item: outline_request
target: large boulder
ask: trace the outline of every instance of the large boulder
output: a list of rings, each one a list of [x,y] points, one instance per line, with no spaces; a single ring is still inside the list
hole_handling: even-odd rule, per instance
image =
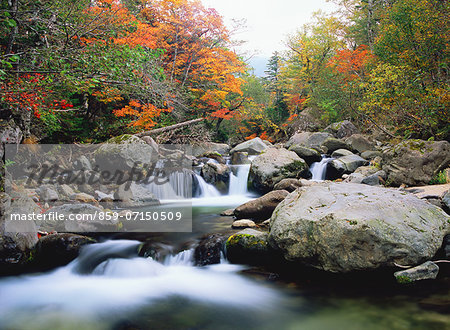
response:
[[[0,120],[0,159],[3,159],[4,151],[4,144],[20,144],[23,136],[21,129],[17,126],[13,120],[8,121]]]
[[[348,174],[352,173],[359,167],[367,164],[367,161],[361,157],[353,154],[353,155],[344,156],[337,159],[335,159],[328,163],[327,170],[327,176],[331,179],[335,179],[340,177],[344,174]]]
[[[330,133],[322,132],[318,132],[314,133],[310,132],[300,132],[302,133],[297,133],[292,136],[285,145],[286,148],[290,148],[295,145],[303,146],[304,147],[314,149],[318,151],[322,151],[321,147],[325,140],[333,137]]]
[[[115,137],[107,141],[106,143],[101,145],[95,152],[95,163],[101,170],[118,170],[129,171],[134,168],[140,166],[138,165],[150,166],[156,162],[158,158],[158,151],[137,136],[125,134],[121,136]]]
[[[267,241],[267,233],[248,228],[241,231],[229,237],[226,243],[227,258],[230,262],[234,263],[257,264],[262,264],[269,263],[273,252]]]
[[[388,182],[395,187],[404,184],[411,186],[420,185],[427,185],[434,176],[439,172],[447,168],[450,163],[450,143],[446,141],[440,141],[406,140],[386,150],[383,156],[383,169],[388,175]]]
[[[316,162],[320,162],[322,158],[321,154],[316,150],[311,148],[308,148],[298,144],[295,144],[291,146],[290,145],[289,150],[295,152],[300,158],[304,159],[309,166],[313,163]]]
[[[257,198],[239,206],[234,210],[234,214],[237,219],[252,219],[256,221],[263,221],[270,218],[277,205],[289,194],[287,190],[276,190],[271,192],[270,192],[261,197]]]
[[[322,146],[325,141],[330,138],[332,138],[332,135],[328,133],[324,132],[317,132],[312,134],[311,134],[306,143],[306,147],[311,148],[322,151]]]
[[[345,120],[340,122],[334,123],[330,125],[324,129],[324,132],[332,133],[334,137],[340,139],[348,137],[352,136],[351,135],[359,133],[359,131],[353,123],[347,120]]]
[[[138,184],[134,182],[128,182],[119,186],[117,190],[113,194],[114,200],[118,202],[120,207],[133,207],[145,205],[159,205],[159,200],[155,196],[155,195],[150,192],[148,188],[141,184]]]
[[[37,229],[34,221],[29,221],[15,220],[11,216],[17,214],[23,217],[33,214],[40,214],[41,210],[39,206],[29,197],[25,196],[17,196],[11,201],[8,195],[4,194],[1,198],[0,235],[0,274],[8,274],[17,272],[20,268],[29,261],[30,253],[38,240]]]
[[[279,149],[273,148],[269,148],[264,152],[253,160],[250,171],[250,175],[249,178],[255,189],[262,193],[266,193],[273,189],[274,185],[286,178],[297,178],[308,172],[308,166],[304,160],[299,157],[296,153],[287,150],[283,148]]]
[[[344,156],[353,155],[353,152],[350,151],[346,149],[339,149],[335,151],[331,154],[331,157],[336,158],[342,157]]]
[[[375,150],[375,145],[364,136],[360,134],[355,134],[344,140],[350,148],[355,151],[359,153],[362,153],[366,151],[371,151]]]
[[[348,145],[342,140],[333,137],[329,137],[322,143],[321,148],[328,154],[330,154],[337,150],[342,149],[349,149]]]
[[[236,152],[247,152],[249,156],[250,155],[258,155],[262,152],[268,148],[268,147],[264,141],[258,137],[253,139],[252,139],[239,144],[233,148],[230,152],[232,154]]]
[[[223,193],[226,193],[228,189],[227,184],[229,182],[231,170],[228,165],[218,163],[217,161],[210,160],[203,166],[201,170],[201,174],[207,183],[213,184],[217,189]]]
[[[284,179],[279,182],[274,186],[274,190],[285,190],[289,192],[291,192],[302,186],[303,186],[302,181],[298,179],[288,178],[289,179]]]
[[[405,265],[416,265],[432,258],[441,246],[444,237],[450,228],[450,216],[446,215],[443,210],[407,193],[392,189],[347,183],[330,183],[300,188],[289,195],[274,211],[270,224],[269,242],[273,248],[280,250],[286,259],[327,271],[334,272],[348,272],[358,270],[367,270],[396,264]]]
[[[305,146],[306,145],[309,138],[313,133],[311,132],[301,132],[294,134],[285,144],[285,148],[289,148],[295,145]]]
[[[203,143],[197,144],[192,146],[192,152],[193,156],[198,157],[207,153],[213,153],[215,152],[223,156],[224,155],[228,154],[230,150],[230,148],[228,144],[218,143],[209,142],[205,142]]]
[[[320,112],[316,109],[312,108],[307,108],[303,110],[292,120],[288,122],[287,131],[291,134],[296,132],[307,131],[316,131],[320,129],[322,125],[320,118],[321,116]]]

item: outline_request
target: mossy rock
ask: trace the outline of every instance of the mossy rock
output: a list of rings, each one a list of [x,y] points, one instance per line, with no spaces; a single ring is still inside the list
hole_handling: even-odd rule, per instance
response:
[[[225,244],[227,253],[228,260],[233,263],[256,264],[264,264],[268,262],[272,256],[272,251],[267,242],[267,234],[268,233],[252,229],[246,229],[229,237]]]

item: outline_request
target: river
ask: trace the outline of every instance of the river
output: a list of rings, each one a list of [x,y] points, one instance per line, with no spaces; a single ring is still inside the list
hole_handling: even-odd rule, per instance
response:
[[[248,168],[242,165],[232,178],[229,196],[219,196],[208,186],[208,192],[193,200],[193,233],[175,233],[153,234],[153,238],[164,244],[171,253],[159,260],[138,257],[139,235],[107,237],[103,242],[85,247],[78,258],[68,265],[45,273],[24,275],[0,279],[0,329],[309,329],[443,329],[450,324],[448,313],[448,283],[431,282],[404,288],[391,284],[382,284],[364,275],[355,282],[345,279],[296,273],[279,277],[267,271],[243,265],[232,265],[223,257],[220,264],[203,267],[194,267],[193,248],[201,236],[208,233],[231,233],[232,218],[219,216],[221,211],[237,206],[254,197],[246,189]]]

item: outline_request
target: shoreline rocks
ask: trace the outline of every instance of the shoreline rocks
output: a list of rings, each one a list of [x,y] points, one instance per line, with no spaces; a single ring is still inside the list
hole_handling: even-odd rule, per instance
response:
[[[290,194],[286,198],[274,211],[270,224],[269,242],[272,247],[281,251],[286,259],[330,272],[348,272],[356,270],[367,270],[391,266],[395,263],[405,265],[418,264],[432,258],[442,245],[443,238],[449,231],[450,217],[442,210],[410,194],[392,189],[345,183],[327,183],[310,187],[302,187]]]
[[[289,192],[285,190],[274,190],[256,199],[250,201],[237,207],[234,211],[234,216],[238,219],[251,219],[257,222],[261,222],[265,220],[270,218],[277,205],[285,199]]]
[[[306,172],[309,173],[309,168],[305,161],[293,152],[283,148],[279,149],[273,148],[269,148],[264,152],[253,160],[250,171],[249,181],[251,181],[254,188],[261,193],[266,193],[272,190],[275,185],[282,180],[288,178],[298,178],[302,176],[307,176]]]

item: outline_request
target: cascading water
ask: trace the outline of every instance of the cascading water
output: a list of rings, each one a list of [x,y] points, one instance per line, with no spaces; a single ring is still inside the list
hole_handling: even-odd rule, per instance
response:
[[[311,171],[312,176],[311,180],[320,181],[325,180],[326,176],[326,171],[328,163],[334,159],[323,155],[321,160],[322,161],[313,163],[310,168],[310,173]]]
[[[229,195],[246,195],[248,192],[247,183],[250,170],[250,164],[243,165],[231,165],[231,170],[229,186]]]
[[[213,197],[218,197],[221,195],[219,191],[212,185],[207,183],[200,175],[196,174],[194,174],[197,185],[198,190],[196,194],[194,194],[194,197],[206,198]]]
[[[237,165],[230,165],[231,169],[231,172],[229,186],[229,195],[248,195],[248,179],[250,171],[251,163],[256,156],[249,156],[248,158],[250,162],[249,164]]]
[[[144,307],[148,308],[164,299],[170,299],[175,296],[183,297],[208,306],[214,305],[240,307],[247,309],[268,309],[280,296],[272,290],[247,279],[238,273],[243,267],[225,263],[207,267],[193,267],[193,250],[184,251],[175,256],[167,257],[162,263],[149,258],[138,257],[137,252],[140,242],[136,241],[117,240],[85,246],[78,258],[66,266],[49,273],[0,279],[0,316],[2,327],[22,329],[28,325],[38,329],[37,323],[58,325],[61,321],[65,328],[70,328],[71,321],[74,329],[79,322],[95,322],[101,319],[104,327],[106,322],[116,322],[118,318]]]

